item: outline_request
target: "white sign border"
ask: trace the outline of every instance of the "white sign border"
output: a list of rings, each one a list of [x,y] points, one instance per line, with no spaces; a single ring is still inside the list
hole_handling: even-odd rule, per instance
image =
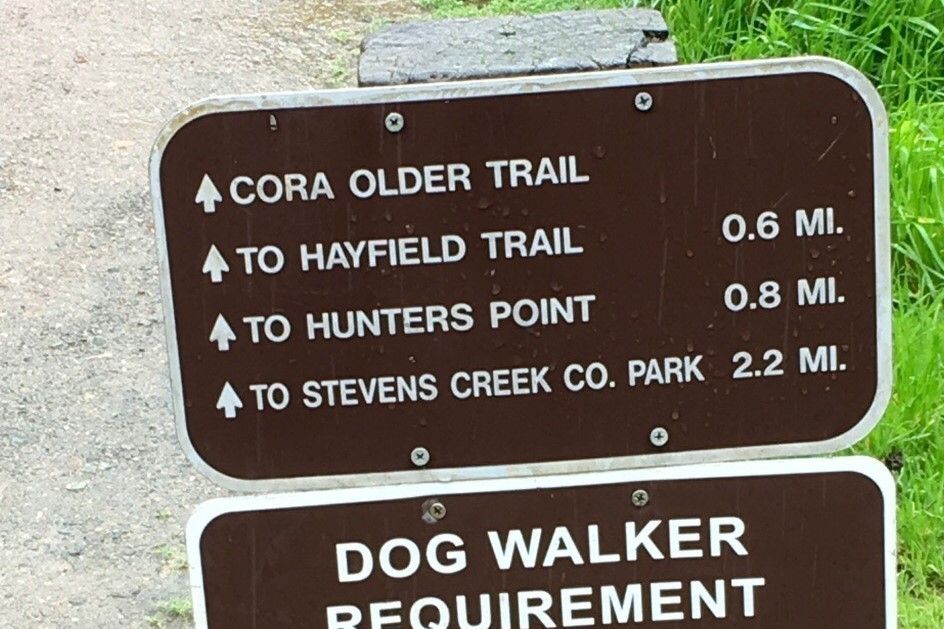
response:
[[[226,514],[251,511],[273,510],[388,501],[401,499],[439,497],[477,493],[537,490],[660,481],[815,474],[822,473],[858,473],[870,479],[880,491],[883,500],[885,601],[886,629],[897,628],[897,564],[896,489],[894,477],[880,461],[863,456],[756,461],[749,461],[575,474],[416,484],[385,487],[367,487],[213,499],[198,506],[187,523],[186,536],[194,622],[197,629],[208,629],[200,544],[204,530],[216,518]]]
[[[763,458],[818,455],[840,451],[865,437],[883,416],[892,393],[891,286],[888,133],[888,116],[877,90],[859,70],[836,60],[823,57],[799,57],[795,58],[527,77],[448,83],[220,97],[201,101],[179,112],[160,133],[150,156],[150,178],[158,251],[173,404],[178,437],[187,458],[203,474],[224,488],[236,491],[278,491],[368,486],[388,484],[575,473],[665,465],[677,465]],[[877,383],[875,397],[864,417],[845,433],[823,441],[705,450],[695,450],[564,461],[468,467],[411,469],[409,458],[404,454],[404,471],[252,480],[233,477],[214,469],[198,454],[187,432],[180,363],[160,181],[160,168],[165,149],[176,132],[197,118],[213,113],[291,108],[388,103],[592,89],[791,74],[818,73],[832,76],[846,83],[859,94],[871,114],[873,130],[877,351]]]

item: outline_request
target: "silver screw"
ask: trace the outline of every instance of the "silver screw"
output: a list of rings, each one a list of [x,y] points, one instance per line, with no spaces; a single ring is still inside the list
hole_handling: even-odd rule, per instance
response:
[[[385,118],[385,125],[387,130],[392,133],[398,133],[403,130],[405,124],[405,120],[403,115],[397,112],[392,112]]]
[[[446,516],[447,511],[445,506],[439,499],[429,499],[423,505],[423,519],[428,523],[432,523],[440,521]]]
[[[647,112],[653,107],[654,100],[651,94],[642,90],[641,92],[637,93],[635,97],[635,105],[638,111]]]
[[[669,441],[669,433],[664,427],[655,427],[650,433],[650,442],[657,447],[663,447]]]
[[[430,457],[429,451],[423,447],[416,447],[411,451],[410,458],[414,465],[418,467],[424,467],[429,463]]]
[[[647,491],[640,489],[633,491],[631,499],[633,504],[637,507],[643,507],[647,505],[649,501],[649,495]]]

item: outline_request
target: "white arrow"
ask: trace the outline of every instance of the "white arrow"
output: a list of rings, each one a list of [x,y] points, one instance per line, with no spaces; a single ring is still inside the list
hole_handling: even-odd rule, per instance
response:
[[[224,386],[216,404],[216,409],[224,411],[224,415],[226,419],[236,419],[236,410],[243,408],[243,403],[234,389],[231,384],[227,381]]]
[[[229,350],[230,342],[236,340],[236,335],[221,313],[217,319],[212,329],[208,341],[217,343],[219,351],[224,352]]]
[[[212,244],[202,269],[203,274],[209,274],[213,283],[221,283],[223,278],[223,273],[230,270],[226,261],[215,245]]]
[[[205,174],[199,187],[194,200],[198,204],[202,204],[205,213],[214,213],[216,210],[216,203],[221,202],[223,199],[218,189],[210,178],[208,174]]]

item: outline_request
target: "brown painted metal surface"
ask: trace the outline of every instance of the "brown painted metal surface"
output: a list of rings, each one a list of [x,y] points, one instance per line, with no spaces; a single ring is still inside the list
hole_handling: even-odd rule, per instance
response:
[[[557,626],[653,626],[795,629],[799,627],[873,629],[888,628],[886,606],[894,604],[893,588],[886,590],[886,575],[893,575],[894,551],[886,546],[889,523],[881,486],[893,484],[883,469],[879,481],[858,471],[837,470],[812,473],[615,483],[590,486],[417,497],[366,503],[247,511],[219,515],[207,525],[198,543],[209,629],[324,627],[458,627],[459,597],[464,596],[472,625],[508,629]],[[493,531],[502,549],[514,529],[521,530],[526,547],[534,539],[532,530],[541,529],[535,568],[525,568],[520,555],[501,570],[488,535]],[[541,591],[550,603],[545,616],[528,616],[530,625],[520,621],[522,592]],[[390,567],[404,572],[391,578],[379,567],[383,546],[395,537],[411,541],[422,556],[413,573],[409,550],[401,542],[390,545]],[[638,545],[633,560],[627,550],[627,522],[639,533],[653,520],[652,547]],[[337,544],[362,543],[374,566],[367,577],[359,551],[347,551],[347,573],[339,568]],[[606,592],[623,597],[638,586],[641,593],[621,623]],[[745,527],[734,545],[719,537],[716,551],[712,551],[712,518],[720,532],[731,532],[730,518],[740,519]],[[695,615],[695,593],[704,585],[715,599],[723,589],[725,604],[711,613],[698,598],[701,620]],[[424,501],[436,497],[447,509],[444,519],[427,525],[421,517]],[[572,615],[584,624],[564,621],[563,599],[587,604]],[[442,568],[437,569],[424,557],[430,542],[443,533],[452,535],[433,545]],[[672,558],[672,530],[691,536],[676,546],[688,556]],[[649,504],[636,508],[631,496],[640,489],[648,492]],[[509,625],[501,623],[502,593],[508,596]],[[480,625],[483,593],[492,622]],[[387,624],[371,623],[371,604]],[[416,606],[421,623],[411,625],[410,612]],[[557,549],[557,558],[546,561],[548,548]],[[657,605],[661,595],[678,599]],[[198,618],[203,615],[198,591]],[[342,573],[354,577],[340,583]],[[749,589],[754,605],[746,602]]]
[[[874,409],[881,361],[877,310],[876,209],[872,118],[862,98],[850,85],[827,73],[804,73],[407,102],[206,113],[179,129],[167,143],[159,163],[159,185],[174,318],[182,419],[195,455],[221,474],[246,481],[413,470],[409,453],[419,445],[431,452],[427,470],[751,448],[757,457],[760,447],[828,441],[845,435]],[[301,248],[350,241],[427,237],[434,257],[445,234],[459,237],[468,250],[452,264],[377,265],[303,271]],[[357,169],[385,169],[389,184],[400,166],[468,164],[470,188],[445,193],[355,198],[348,180]],[[574,172],[589,182],[536,186],[509,187],[508,169],[498,190],[488,160],[529,159],[536,171],[542,157],[573,156]],[[536,230],[568,229],[572,254],[506,258],[499,240],[493,260],[484,232],[522,230],[530,247]],[[449,386],[456,373],[525,368],[518,395],[459,399]],[[562,305],[574,322],[522,327],[508,318],[491,327],[492,303],[526,299]],[[306,196],[318,171],[329,180],[335,197],[304,201],[297,187],[292,201],[261,202],[255,183],[265,175],[303,174]],[[379,317],[380,333],[357,338],[310,339],[306,317],[339,311],[344,329],[348,310]],[[567,390],[567,367],[598,362],[608,370],[600,389]],[[249,317],[285,316],[293,328],[287,341],[253,340]],[[422,307],[408,316],[372,313],[374,309],[467,305],[475,324],[461,332],[463,318],[450,311],[444,324]],[[251,252],[249,271],[241,247],[278,247],[285,265],[273,275],[261,270]],[[220,199],[207,214],[197,196],[205,174],[218,187]],[[226,352],[209,340],[221,314],[234,332]],[[215,246],[229,267],[216,283],[204,263]],[[406,125],[398,134],[385,130],[385,117],[402,112]],[[640,112],[633,102],[643,87],[654,99],[652,110]],[[344,386],[349,404],[329,405],[328,388]],[[667,445],[653,447],[649,433],[661,425],[670,433]],[[225,382],[242,404],[227,420]],[[375,380],[385,376],[427,378],[424,386]],[[770,221],[758,223],[765,211],[774,213],[780,234],[770,239]],[[280,382],[290,394],[286,409],[282,392],[250,388]],[[777,282],[776,297],[762,302],[762,283]],[[268,179],[260,195],[277,196],[279,185]],[[477,376],[457,376],[460,396]],[[262,261],[272,268],[278,257],[270,249]],[[431,333],[404,333],[404,327],[424,327]]]

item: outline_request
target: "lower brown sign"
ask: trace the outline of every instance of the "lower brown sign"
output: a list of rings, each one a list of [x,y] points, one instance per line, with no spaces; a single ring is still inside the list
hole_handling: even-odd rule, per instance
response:
[[[202,504],[188,524],[188,537],[196,626],[215,629],[323,627],[333,629],[400,627],[502,629],[619,626],[763,627],[767,629],[810,627],[873,629],[895,627],[894,481],[880,463],[860,456],[835,459],[756,462],[488,481],[478,481],[223,499]]]

